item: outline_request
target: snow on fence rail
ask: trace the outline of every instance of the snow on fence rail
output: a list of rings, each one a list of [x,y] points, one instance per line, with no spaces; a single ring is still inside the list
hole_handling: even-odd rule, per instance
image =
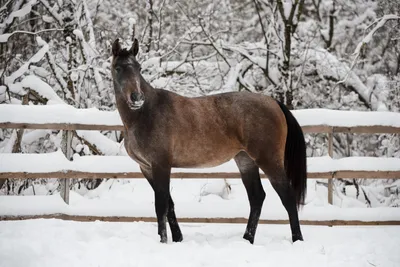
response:
[[[308,178],[323,178],[328,179],[328,202],[332,204],[332,179],[337,178],[400,178],[400,159],[393,158],[350,157],[337,160],[332,159],[333,151],[333,133],[400,133],[400,113],[386,112],[374,112],[340,111],[323,109],[293,110],[295,116],[306,133],[328,133],[328,156],[308,158]],[[69,178],[143,178],[138,165],[133,162],[130,158],[122,156],[87,156],[75,158],[74,161],[69,161],[62,152],[42,154],[0,154],[0,179],[15,178],[61,178],[63,187],[61,194],[65,202],[69,203]],[[77,109],[68,105],[30,106],[14,105],[0,105],[0,128],[29,129],[44,129],[67,130],[69,139],[66,153],[68,158],[71,158],[71,130],[123,130],[122,122],[117,111],[101,111],[97,109]],[[214,168],[200,169],[172,169],[171,178],[241,178],[234,162],[230,162]],[[330,225],[360,224],[358,222],[336,221],[323,222]],[[399,224],[399,221],[386,221],[390,224]],[[219,222],[218,220],[206,219],[210,222]],[[261,172],[262,177],[266,176]],[[23,166],[19,162],[24,162]]]
[[[67,105],[30,106],[22,105],[0,105],[0,128],[44,129],[65,130],[122,130],[123,128],[120,117],[117,111],[101,111],[95,108],[87,109],[77,109],[71,106]],[[400,113],[388,112],[372,112],[350,111],[343,111],[322,109],[293,110],[294,115],[299,122],[305,132],[320,133],[338,132],[361,133],[400,133]]]
[[[88,156],[76,157],[73,161],[69,161],[60,150],[56,152],[41,154],[28,154],[6,153],[0,154],[0,179],[15,178],[13,179],[38,178],[53,178],[55,177],[64,179],[73,178],[87,178],[91,179],[106,178],[144,178],[140,170],[140,166],[127,156]],[[353,157],[338,159],[333,159],[327,155],[323,157],[314,157],[308,158],[308,178],[320,178],[324,179],[341,178],[372,178],[376,179],[383,178],[400,178],[400,158]],[[235,162],[232,160],[217,167],[200,169],[192,168],[194,169],[173,168],[170,175],[174,178],[189,178],[193,179],[216,178],[240,178]],[[262,172],[261,170],[261,176],[266,177]]]

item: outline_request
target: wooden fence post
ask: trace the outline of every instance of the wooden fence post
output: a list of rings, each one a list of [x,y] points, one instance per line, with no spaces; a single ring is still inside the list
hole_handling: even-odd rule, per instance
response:
[[[64,130],[62,134],[62,143],[61,147],[64,154],[68,160],[71,160],[72,156],[72,131],[68,130]],[[60,179],[61,189],[60,195],[66,204],[69,204],[69,195],[70,183],[70,179]]]
[[[331,175],[333,176],[329,179],[328,180],[328,202],[329,204],[333,204],[333,180],[334,174]],[[331,128],[331,130],[328,134],[328,154],[332,159],[333,157],[333,128]]]

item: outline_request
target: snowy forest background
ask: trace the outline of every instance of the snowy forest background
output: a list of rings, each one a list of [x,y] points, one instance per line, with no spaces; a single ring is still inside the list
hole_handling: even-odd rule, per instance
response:
[[[282,101],[291,109],[324,108],[344,110],[374,110],[400,112],[400,2],[396,0],[294,0],[290,1],[256,0],[191,0],[185,1],[161,0],[117,1],[93,0],[0,0],[0,104],[47,105],[63,102],[78,108],[97,108],[103,110],[116,110],[110,71],[111,44],[117,37],[127,46],[131,45],[134,32],[140,43],[139,59],[145,79],[155,86],[189,96],[207,95],[212,93],[244,90],[270,95]],[[334,157],[359,156],[400,157],[400,136],[391,134],[369,135],[334,134]],[[0,153],[41,153],[54,151],[60,147],[62,132],[49,130],[4,130],[0,131]],[[345,196],[348,186],[356,188],[356,197],[365,206],[399,206],[399,180],[337,180],[335,185]],[[106,131],[87,134],[74,131],[73,151],[80,155],[122,155],[126,153],[121,145],[123,138],[120,132]],[[53,194],[58,188],[58,180],[9,180],[2,185],[0,194],[36,194],[35,186],[42,186],[42,194]],[[327,155],[326,134],[306,135],[308,157]],[[90,190],[98,187],[102,180],[75,180],[72,187]]]

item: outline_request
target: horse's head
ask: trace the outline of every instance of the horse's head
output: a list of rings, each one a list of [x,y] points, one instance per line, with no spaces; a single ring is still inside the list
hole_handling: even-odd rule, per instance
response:
[[[140,72],[141,68],[139,63],[137,62],[136,58],[139,48],[138,40],[136,38],[134,41],[131,48],[129,50],[125,49],[121,49],[119,39],[116,39],[112,47],[113,59],[111,69],[116,94],[121,94],[127,103],[130,108],[134,110],[140,109],[144,103],[145,99],[144,93],[141,89],[141,80],[142,80]]]

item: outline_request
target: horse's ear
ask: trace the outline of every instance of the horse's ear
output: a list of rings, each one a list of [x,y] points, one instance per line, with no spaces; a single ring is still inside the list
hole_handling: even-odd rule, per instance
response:
[[[135,38],[133,43],[132,46],[129,51],[134,55],[132,56],[136,56],[138,54],[139,48],[139,44],[137,39]]]
[[[118,56],[119,52],[120,52],[121,48],[118,37],[114,42],[112,46],[112,53],[114,57]]]

